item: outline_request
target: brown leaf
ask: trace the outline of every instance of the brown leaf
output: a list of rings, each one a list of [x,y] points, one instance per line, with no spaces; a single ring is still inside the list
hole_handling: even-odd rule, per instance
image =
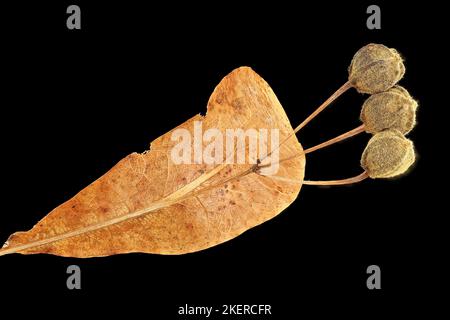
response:
[[[217,165],[193,164],[174,164],[171,160],[171,150],[179,142],[171,140],[171,131],[152,142],[150,150],[142,154],[134,153],[124,158],[108,172],[69,200],[52,211],[29,231],[13,233],[0,251],[0,255],[16,252],[24,254],[44,253],[74,257],[91,257],[112,255],[121,253],[140,252],[162,254],[182,254],[201,250],[227,241],[277,215],[295,200],[300,190],[304,174],[305,159],[302,155],[281,163],[277,175],[292,178],[283,180],[261,175],[254,171],[252,164],[223,164]],[[247,129],[278,128],[281,142],[290,137],[280,148],[280,159],[302,153],[302,148],[295,136],[291,136],[293,130],[283,109],[269,85],[250,68],[243,67],[235,70],[225,77],[215,89],[209,100],[206,116],[197,115],[178,127],[187,129],[193,134],[193,121],[203,121],[203,132],[210,128],[222,130],[237,128]]]

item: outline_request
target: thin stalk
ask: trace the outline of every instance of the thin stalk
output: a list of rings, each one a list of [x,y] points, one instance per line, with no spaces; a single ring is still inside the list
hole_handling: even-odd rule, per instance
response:
[[[338,89],[325,101],[299,125],[295,128],[293,132],[289,135],[276,147],[264,157],[259,160],[262,161],[266,158],[270,156],[274,151],[278,149],[297,133],[300,130],[305,126],[327,107],[335,100],[345,92],[349,89],[353,87],[352,83],[349,80]]]
[[[354,177],[338,180],[317,181],[305,180],[304,179],[303,184],[308,185],[330,186],[335,185],[346,185],[350,184],[357,183],[364,180],[369,177],[366,171],[364,171],[364,172]]]
[[[324,102],[312,113],[299,125],[294,129],[294,133],[296,133],[309,123],[312,120],[342,94],[352,87],[352,82],[348,81],[345,83]]]
[[[307,154],[315,151],[329,146],[333,144],[349,138],[354,136],[365,131],[365,128],[364,123],[356,128],[349,131],[329,140],[319,144],[313,147],[307,148],[309,149],[304,150],[304,153]]]

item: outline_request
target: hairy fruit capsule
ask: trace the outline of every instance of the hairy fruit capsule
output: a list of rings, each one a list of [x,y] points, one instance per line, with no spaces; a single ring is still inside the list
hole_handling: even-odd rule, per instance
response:
[[[381,44],[368,44],[357,51],[353,58],[348,70],[349,72],[349,80],[358,92],[372,94],[385,91],[394,86],[403,76],[405,72],[405,67],[401,57],[395,49],[391,49]]]
[[[373,134],[388,129],[395,129],[399,131],[403,134],[409,133],[415,125],[416,121],[416,111],[418,104],[410,95],[407,90],[400,86],[395,86],[387,91],[372,95],[364,102],[360,116],[361,121],[364,123],[366,132]]]
[[[399,175],[405,172],[415,161],[415,155],[413,143],[402,135],[398,130],[390,129],[375,134],[369,141],[362,155],[361,162],[361,166],[371,178],[387,178]]]

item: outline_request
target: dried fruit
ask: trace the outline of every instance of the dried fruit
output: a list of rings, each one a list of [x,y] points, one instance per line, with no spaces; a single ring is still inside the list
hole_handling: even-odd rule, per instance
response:
[[[385,91],[394,86],[403,76],[405,72],[405,68],[401,57],[395,49],[392,49],[380,44],[368,44],[359,50],[354,56],[349,68],[349,80],[354,87],[359,91],[357,92],[372,94]]]
[[[381,44],[368,44],[357,51],[348,69],[349,73],[349,80],[339,88],[293,131],[297,132],[305,126],[314,118],[340,96],[348,90],[353,87],[359,92],[373,94],[385,91],[393,87],[403,76],[405,72],[405,68],[402,59],[395,49],[391,49]]]
[[[386,129],[395,129],[399,131],[403,134],[409,133],[415,125],[417,103],[403,87],[395,86],[394,87],[385,92],[372,95],[367,99],[363,105],[360,117],[361,121],[364,123],[366,132],[371,133],[376,133]]]
[[[266,168],[273,151],[253,164],[215,164],[198,162],[190,163],[168,161],[176,143],[170,137],[170,132],[153,141],[150,150],[141,154],[134,153],[126,157],[102,177],[87,187],[74,197],[52,211],[29,231],[13,233],[0,251],[0,255],[15,253],[29,254],[46,253],[63,256],[80,257],[106,256],[120,253],[139,252],[166,254],[180,254],[202,250],[232,239],[243,232],[276,216],[296,199],[302,185],[340,185],[359,182],[367,178],[386,178],[402,174],[413,164],[415,157],[413,143],[402,135],[414,127],[417,104],[405,89],[399,86],[393,87],[404,74],[405,69],[401,58],[395,50],[376,44],[369,44],[356,52],[349,69],[349,80],[298,126],[293,129],[274,93],[265,81],[249,68],[244,67],[235,70],[222,80],[210,97],[206,117],[197,116],[177,127],[191,135],[196,121],[203,121],[203,129],[223,133],[230,128],[263,130],[278,129],[281,142],[276,148],[279,153],[279,175],[268,175]],[[364,124],[339,136],[304,151],[294,135],[350,87],[355,87],[359,92],[375,94],[364,103],[361,118]],[[351,178],[327,181],[304,181],[305,154],[315,151],[365,131],[374,133],[362,155],[361,164],[365,171]],[[251,158],[249,149],[244,148],[245,158]],[[193,144],[188,140],[189,151]]]
[[[371,178],[387,178],[399,175],[405,172],[415,161],[415,155],[413,143],[402,135],[398,130],[392,129],[377,133],[369,140],[368,144],[363,153],[361,160],[361,165],[363,168]]]

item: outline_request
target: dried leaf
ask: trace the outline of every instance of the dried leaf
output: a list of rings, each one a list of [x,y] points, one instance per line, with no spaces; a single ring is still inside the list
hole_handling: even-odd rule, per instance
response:
[[[138,252],[161,254],[181,254],[202,250],[232,239],[245,231],[274,217],[291,204],[299,193],[304,174],[305,159],[303,155],[280,163],[277,175],[292,178],[284,180],[264,176],[252,171],[253,165],[249,164],[174,164],[171,160],[171,150],[178,142],[171,140],[171,130],[151,143],[150,151],[128,155],[104,175],[69,200],[52,211],[29,231],[13,233],[0,251],[0,255],[16,252],[24,254],[44,253],[72,257],[91,257],[112,255],[121,253]],[[215,89],[209,100],[206,116],[197,115],[177,128],[186,128],[193,135],[193,121],[203,121],[203,132],[210,128],[216,128],[223,132],[229,128],[279,129],[281,143],[288,137],[291,138],[279,148],[281,159],[303,152],[283,109],[269,85],[250,68],[244,67],[235,70],[225,77]]]

